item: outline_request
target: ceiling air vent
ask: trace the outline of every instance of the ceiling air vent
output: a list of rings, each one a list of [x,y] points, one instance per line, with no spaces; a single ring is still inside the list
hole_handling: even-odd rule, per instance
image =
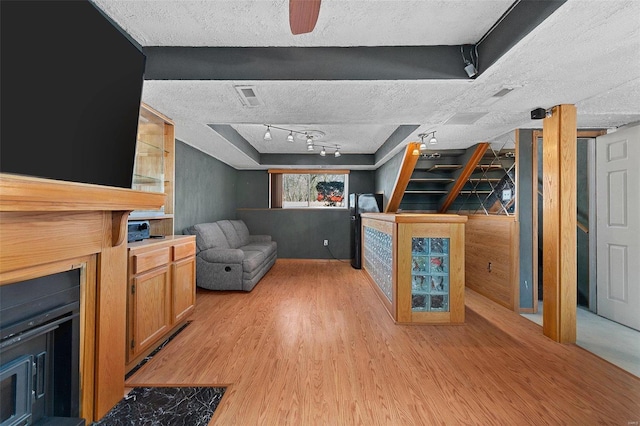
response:
[[[242,103],[247,107],[255,107],[263,105],[262,101],[258,97],[254,86],[233,86],[239,95]]]
[[[505,86],[500,90],[484,101],[479,105],[481,105],[488,106],[486,105],[491,105],[499,100],[506,95],[513,91],[516,87],[516,86],[512,87],[509,87]]]
[[[476,113],[457,113],[447,120],[444,124],[451,125],[469,125],[473,124],[483,117],[488,113],[486,112],[480,112]]]

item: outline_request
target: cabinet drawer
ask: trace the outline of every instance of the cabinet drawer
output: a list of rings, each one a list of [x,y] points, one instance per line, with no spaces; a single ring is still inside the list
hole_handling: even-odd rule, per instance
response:
[[[159,249],[139,254],[133,256],[133,273],[136,274],[152,269],[159,266],[166,265],[170,262],[170,256],[169,247]]]
[[[195,242],[188,242],[190,243],[179,244],[172,247],[173,251],[173,261],[179,260],[193,255],[195,254]]]

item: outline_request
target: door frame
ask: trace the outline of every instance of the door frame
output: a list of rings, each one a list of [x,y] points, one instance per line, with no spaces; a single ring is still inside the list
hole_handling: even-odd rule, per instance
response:
[[[543,137],[543,130],[537,129],[532,132],[532,221],[532,273],[533,313],[538,313],[538,234],[538,227],[539,223],[538,214],[538,139]],[[590,293],[589,298],[590,310],[595,304],[595,257],[592,257],[592,249],[595,250],[595,220],[590,220],[589,233],[590,267],[590,285],[589,289]],[[594,139],[607,133],[607,130],[577,130],[577,139]],[[595,164],[592,160],[588,174],[589,172],[589,184],[595,185]],[[595,214],[595,207],[596,197],[590,196],[589,214]],[[588,149],[590,159],[595,159],[595,142]],[[595,186],[591,186],[591,189],[595,189]]]

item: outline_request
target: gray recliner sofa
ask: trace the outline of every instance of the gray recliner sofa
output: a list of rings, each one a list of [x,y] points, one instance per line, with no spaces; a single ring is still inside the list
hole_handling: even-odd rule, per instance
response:
[[[234,290],[251,291],[259,281],[275,263],[277,256],[277,243],[268,235],[250,235],[247,227],[242,220],[222,220],[218,222],[198,224],[184,230],[183,234],[196,235],[196,286],[212,290]]]

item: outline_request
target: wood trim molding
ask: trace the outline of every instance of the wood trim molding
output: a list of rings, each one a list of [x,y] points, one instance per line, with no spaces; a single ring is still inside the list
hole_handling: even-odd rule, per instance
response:
[[[170,123],[170,124],[175,125],[174,121],[170,118],[155,109],[147,104],[143,102],[141,104],[141,109],[144,109],[148,111],[153,115],[157,116],[163,120]]]
[[[464,186],[489,147],[489,143],[485,142],[478,144],[473,154],[458,177],[452,188],[449,192],[444,202],[437,212],[441,214],[446,213],[451,205],[455,200]]]
[[[399,207],[405,191],[415,168],[415,166],[419,158],[419,148],[420,144],[416,142],[407,144],[400,169],[397,175],[393,190],[385,210],[385,213],[395,213]]]
[[[532,279],[533,283],[532,287],[533,295],[533,313],[538,312],[538,242],[538,197],[543,195],[538,189],[538,139],[543,137],[543,131],[539,129],[532,131],[532,210],[534,213],[532,223],[532,242],[533,246],[532,251],[532,273],[533,271]],[[577,130],[577,138],[594,138],[606,134],[606,130]]]
[[[350,174],[350,169],[268,169],[268,174]]]

